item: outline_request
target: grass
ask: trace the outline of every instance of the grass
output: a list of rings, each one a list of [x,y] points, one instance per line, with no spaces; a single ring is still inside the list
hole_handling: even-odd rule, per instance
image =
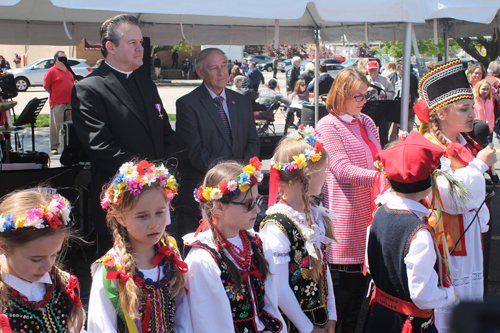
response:
[[[39,114],[37,118],[37,120],[35,124],[35,127],[49,127],[50,119],[50,115],[48,114]],[[176,114],[168,114],[169,121],[176,121]],[[23,125],[23,127],[30,127],[30,124],[25,124],[27,125]],[[12,115],[11,118],[13,124],[14,122],[13,116]]]

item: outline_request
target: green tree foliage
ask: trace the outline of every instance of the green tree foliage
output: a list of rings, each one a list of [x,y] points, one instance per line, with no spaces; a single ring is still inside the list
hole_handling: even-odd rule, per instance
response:
[[[497,59],[500,55],[500,33],[498,28],[495,28],[493,34],[490,38],[486,38],[482,36],[478,36],[474,39],[470,38],[458,38],[454,40],[458,43],[463,50],[485,66],[486,69],[490,62]],[[483,49],[485,51],[485,55],[480,54]]]
[[[181,42],[177,45],[173,46],[172,51],[176,51],[176,50],[181,53],[188,53],[192,52],[193,48],[193,46],[192,45],[187,43],[186,40],[182,39],[181,38]]]
[[[434,39],[417,40],[418,49],[421,56],[425,55],[430,56],[434,55],[443,56],[444,54],[444,39],[439,37],[437,46],[434,43]],[[371,49],[378,49],[379,54],[383,52],[390,55],[391,57],[400,58],[403,56],[403,41],[387,41],[385,42],[381,41],[383,47],[379,49],[376,47]],[[455,40],[451,39],[449,41],[449,47],[450,51],[460,48],[458,44]],[[414,56],[414,51],[412,46],[411,53]]]

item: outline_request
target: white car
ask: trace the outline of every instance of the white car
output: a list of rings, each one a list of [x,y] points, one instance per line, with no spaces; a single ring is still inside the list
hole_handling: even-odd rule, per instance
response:
[[[16,87],[18,91],[23,92],[27,90],[31,86],[43,86],[43,81],[46,71],[53,66],[55,62],[53,58],[45,58],[33,62],[22,68],[6,70],[13,75]],[[84,78],[92,72],[92,68],[87,64],[85,59],[68,59],[68,63],[69,63],[76,76],[76,80],[80,80]]]
[[[327,68],[327,71],[330,76],[335,79],[338,73],[342,70],[346,68],[345,66],[338,64],[326,64]]]

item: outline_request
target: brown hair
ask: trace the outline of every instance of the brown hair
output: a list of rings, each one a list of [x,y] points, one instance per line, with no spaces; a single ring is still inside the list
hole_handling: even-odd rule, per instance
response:
[[[0,232],[0,241],[11,248],[14,248],[35,240],[60,233],[64,233],[65,238],[61,250],[58,254],[56,262],[51,269],[54,285],[58,293],[64,295],[67,287],[66,283],[62,279],[59,270],[57,266],[61,264],[63,255],[67,249],[69,240],[72,236],[68,228],[63,223],[55,229],[49,227],[38,229],[34,227],[23,227],[10,232]],[[10,214],[16,217],[23,215],[30,209],[39,208],[41,203],[47,207],[53,198],[52,194],[55,190],[47,187],[43,188],[39,188],[12,192],[1,199],[0,210],[0,214]],[[68,326],[71,331],[78,331],[82,326],[85,319],[85,312],[82,307],[77,307],[70,299],[70,317],[68,320]],[[9,292],[6,284],[0,279],[0,311],[4,312],[9,303]]]
[[[471,78],[473,73],[479,68],[483,71],[482,72],[481,80],[485,78],[486,72],[484,66],[480,63],[473,63],[468,67],[467,74],[467,79],[470,81]]]
[[[139,195],[135,196],[128,191],[124,192],[122,202],[118,205],[110,205],[106,218],[108,227],[112,231],[114,239],[118,246],[117,250],[123,261],[123,268],[126,274],[135,274],[136,268],[136,263],[132,253],[132,248],[130,242],[129,234],[125,226],[119,223],[117,219],[121,218],[127,214],[134,208],[142,194],[151,191],[156,191],[164,197],[166,203],[168,203],[167,195],[162,187],[157,182],[153,182],[150,186],[145,184]],[[132,318],[138,318],[139,315],[138,310],[140,300],[141,290],[135,283],[131,277],[125,283],[123,290],[119,295],[119,299],[122,310]],[[177,266],[172,267],[174,272],[172,277],[168,283],[170,295],[174,297],[178,296],[184,291],[184,287],[186,283],[184,273],[179,270]],[[162,236],[160,242],[171,248],[173,247],[168,238],[168,234],[165,230]],[[113,179],[105,185],[101,197],[103,197],[109,187],[114,186]]]
[[[316,206],[310,199],[309,190],[309,180],[312,174],[317,172],[321,172],[322,167],[328,162],[328,152],[324,149],[320,160],[316,162],[308,161],[306,165],[301,169],[287,171],[283,169],[279,171],[280,177],[280,183],[283,182],[290,184],[300,181],[302,194],[303,208],[307,222],[307,226],[312,229],[313,223],[311,219],[311,205]],[[307,149],[315,149],[304,140],[297,140],[293,138],[285,137],[279,143],[274,153],[275,161],[282,163],[290,163],[294,161],[293,156],[298,156],[303,153]],[[322,265],[321,260],[310,257],[312,269],[311,274],[312,279],[317,283],[321,277]],[[328,218],[324,217],[325,221],[325,235],[330,238],[336,240],[335,235],[333,222]],[[316,249],[317,253],[320,250]]]
[[[328,94],[326,101],[327,110],[338,115],[344,114],[348,98],[352,98],[354,94],[359,88],[362,83],[365,83],[369,87],[369,83],[365,75],[358,70],[351,68],[346,68],[339,72]]]
[[[205,176],[203,183],[203,188],[210,187],[216,188],[222,181],[235,181],[242,171],[245,166],[240,163],[233,161],[228,161],[217,164],[209,170]],[[205,201],[200,203],[201,209],[206,213],[212,235],[214,240],[217,244],[221,243],[215,230],[214,224],[212,220],[213,216],[214,203],[219,202],[225,205],[239,195],[237,194],[226,194],[219,200]],[[234,289],[237,293],[241,293],[242,287],[242,277],[241,273],[234,263],[226,256],[225,251],[221,251],[220,253],[223,260],[226,264],[233,283]],[[262,275],[262,279],[265,280],[269,273],[269,264],[262,253],[253,248],[253,253],[259,264],[259,270]],[[244,194],[247,195],[250,193],[250,189]]]
[[[396,69],[396,63],[394,61],[390,61],[387,66],[387,70],[390,70],[395,71]]]
[[[297,81],[293,91],[295,94],[304,93],[300,91],[300,87],[301,87],[303,83],[305,85],[306,84],[305,80],[301,79]],[[306,89],[307,91],[307,88]]]
[[[481,99],[480,92],[481,91],[479,91],[482,85],[488,85],[489,87],[489,94],[487,98],[487,100],[491,100],[493,96],[492,93],[492,86],[488,80],[484,79],[480,81],[472,88],[475,100],[479,100]]]
[[[231,70],[231,74],[232,74],[236,76],[241,75],[241,71],[239,66],[237,65],[233,65],[233,68]]]
[[[369,60],[369,58],[362,58],[364,59],[360,59],[357,64],[357,69],[366,76],[368,73],[367,67]]]

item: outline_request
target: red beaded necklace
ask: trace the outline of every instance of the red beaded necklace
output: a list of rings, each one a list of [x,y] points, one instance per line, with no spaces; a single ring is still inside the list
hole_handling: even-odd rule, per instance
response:
[[[215,229],[220,242],[225,245],[225,248],[243,272],[248,270],[250,266],[251,262],[251,251],[250,242],[246,233],[243,229],[239,231],[239,235],[242,241],[243,245],[243,249],[241,249],[237,246],[228,241],[226,237],[216,228]]]

